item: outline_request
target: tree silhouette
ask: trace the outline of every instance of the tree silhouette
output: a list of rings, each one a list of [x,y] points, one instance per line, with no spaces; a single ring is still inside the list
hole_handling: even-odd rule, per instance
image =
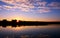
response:
[[[12,20],[11,23],[13,25],[17,25],[17,20]]]

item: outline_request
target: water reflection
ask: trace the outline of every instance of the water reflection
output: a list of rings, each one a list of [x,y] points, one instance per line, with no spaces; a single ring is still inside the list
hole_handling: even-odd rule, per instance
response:
[[[56,25],[49,25],[47,26],[19,26],[15,27],[9,26],[4,27],[0,26],[0,38],[56,38],[60,37],[60,26]]]

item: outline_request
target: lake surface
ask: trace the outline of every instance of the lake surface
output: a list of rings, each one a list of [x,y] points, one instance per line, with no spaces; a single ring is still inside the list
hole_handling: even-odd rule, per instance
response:
[[[9,26],[4,27],[0,26],[0,38],[60,38],[60,25],[47,25],[45,26],[19,26],[15,27]]]

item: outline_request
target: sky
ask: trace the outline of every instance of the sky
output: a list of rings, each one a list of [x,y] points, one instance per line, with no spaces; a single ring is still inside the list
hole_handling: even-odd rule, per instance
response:
[[[19,20],[28,21],[60,21],[60,0],[0,0],[0,20],[6,19],[9,20],[15,19]]]

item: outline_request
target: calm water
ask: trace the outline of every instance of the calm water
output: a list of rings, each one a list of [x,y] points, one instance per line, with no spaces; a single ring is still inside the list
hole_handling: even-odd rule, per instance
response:
[[[60,38],[60,25],[47,25],[45,26],[21,26],[17,27],[19,26],[15,27],[9,26],[4,27],[0,26],[0,38]]]

